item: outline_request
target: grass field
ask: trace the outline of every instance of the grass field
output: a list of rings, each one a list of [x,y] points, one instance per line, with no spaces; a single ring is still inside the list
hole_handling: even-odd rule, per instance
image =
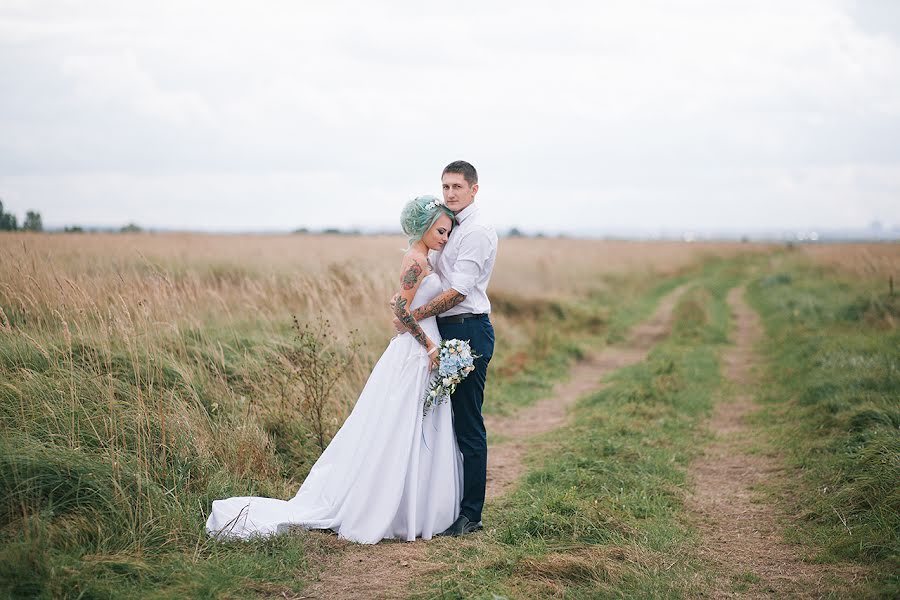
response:
[[[435,581],[431,590],[421,590],[421,597],[488,598],[495,594],[510,598],[555,597],[580,598],[607,597],[688,597],[701,591],[706,573],[695,554],[696,535],[683,521],[684,471],[701,450],[706,436],[701,424],[722,388],[717,359],[718,349],[727,342],[728,314],[723,297],[741,274],[741,265],[717,263],[691,277],[691,286],[678,303],[673,334],[650,354],[647,361],[625,369],[608,379],[606,388],[582,398],[572,417],[572,425],[548,434],[529,459],[532,469],[517,491],[493,506],[485,519],[495,526],[472,547],[450,550],[449,562],[464,567]]]
[[[765,347],[767,384],[759,393],[763,408],[756,421],[771,432],[772,438],[803,478],[787,486],[774,484],[772,492],[803,517],[787,527],[792,538],[821,549],[820,560],[850,559],[878,565],[885,597],[900,595],[900,393],[900,294],[889,295],[887,278],[898,274],[898,245],[879,256],[870,249],[860,253],[859,265],[835,252],[812,252],[818,262],[811,264],[801,257],[789,256],[771,272],[753,282],[750,295],[768,327]],[[828,269],[828,263],[839,265],[838,274]]]
[[[298,593],[317,574],[321,558],[342,550],[325,536],[299,536],[242,544],[209,543],[202,529],[212,499],[243,494],[291,497],[320,452],[299,388],[291,378],[283,356],[296,344],[292,314],[302,323],[329,323],[329,347],[342,356],[357,342],[361,349],[339,382],[324,425],[334,434],[392,333],[387,309],[404,243],[397,236],[0,235],[0,537],[0,588],[12,597],[246,597]],[[806,492],[793,500],[809,512],[814,528],[787,528],[794,536],[861,563],[884,565],[896,560],[897,502],[888,486],[897,465],[897,369],[896,298],[885,299],[888,277],[896,275],[896,245],[779,252],[769,266],[772,248],[740,244],[635,243],[539,239],[503,239],[491,291],[498,341],[484,410],[495,415],[513,414],[547,393],[584,351],[620,338],[629,326],[645,318],[664,292],[688,282],[673,335],[643,363],[616,375],[612,386],[581,401],[576,425],[548,436],[552,456],[534,455],[520,488],[487,510],[495,526],[470,556],[452,558],[484,584],[450,576],[421,582],[416,595],[549,594],[561,586],[573,597],[633,594],[688,596],[707,568],[686,553],[661,572],[662,558],[697,543],[679,517],[683,468],[705,437],[700,422],[720,390],[716,358],[730,327],[722,295],[741,278],[752,280],[752,297],[768,327],[772,377],[757,424],[779,442],[789,460],[805,473]],[[839,380],[827,380],[822,360],[863,365]],[[809,330],[849,355],[816,354]],[[853,544],[842,542],[831,507],[854,528]],[[610,554],[633,557],[614,572],[594,567]],[[836,486],[834,507],[815,494],[822,480]],[[544,513],[554,515],[549,526],[534,519]],[[896,585],[879,579],[876,591]],[[747,270],[752,261],[764,276]],[[786,422],[803,426],[783,432]]]

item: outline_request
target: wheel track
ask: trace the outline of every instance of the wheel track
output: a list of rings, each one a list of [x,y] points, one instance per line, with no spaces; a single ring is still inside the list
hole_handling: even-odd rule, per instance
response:
[[[744,287],[736,287],[727,295],[734,322],[733,344],[722,357],[725,375],[738,390],[731,398],[716,405],[709,426],[717,439],[706,448],[704,456],[693,463],[689,471],[694,491],[687,503],[692,520],[702,535],[701,558],[715,567],[716,575],[712,585],[713,598],[819,598],[846,590],[846,584],[865,575],[857,565],[812,564],[803,560],[803,554],[810,550],[784,541],[778,519],[787,517],[758,493],[757,487],[772,480],[791,476],[777,457],[750,452],[760,435],[745,423],[747,415],[757,409],[752,394],[755,384],[753,369],[756,362],[754,347],[763,335],[758,315],[744,301]]]

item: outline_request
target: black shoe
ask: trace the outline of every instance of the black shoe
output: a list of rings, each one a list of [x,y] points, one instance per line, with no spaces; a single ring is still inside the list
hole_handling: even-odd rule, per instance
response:
[[[471,521],[464,515],[460,515],[454,523],[449,526],[446,530],[438,534],[438,536],[457,537],[477,531],[482,530],[483,526],[481,521],[476,523]]]

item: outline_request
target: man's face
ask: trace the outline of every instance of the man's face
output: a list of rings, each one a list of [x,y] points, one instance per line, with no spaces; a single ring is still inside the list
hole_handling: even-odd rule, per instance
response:
[[[478,184],[476,183],[470,186],[461,173],[444,173],[442,177],[442,186],[443,196],[446,206],[454,213],[458,213],[473,203],[476,194],[478,190]]]

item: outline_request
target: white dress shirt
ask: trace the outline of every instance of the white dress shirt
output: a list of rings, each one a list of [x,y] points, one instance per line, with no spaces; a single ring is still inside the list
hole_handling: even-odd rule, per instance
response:
[[[462,302],[440,316],[449,316],[465,313],[491,313],[491,306],[486,291],[495,261],[498,243],[498,237],[493,227],[483,220],[478,208],[474,203],[456,214],[457,225],[453,227],[448,241],[437,257],[434,271],[438,273],[444,291],[454,289],[466,297]]]

